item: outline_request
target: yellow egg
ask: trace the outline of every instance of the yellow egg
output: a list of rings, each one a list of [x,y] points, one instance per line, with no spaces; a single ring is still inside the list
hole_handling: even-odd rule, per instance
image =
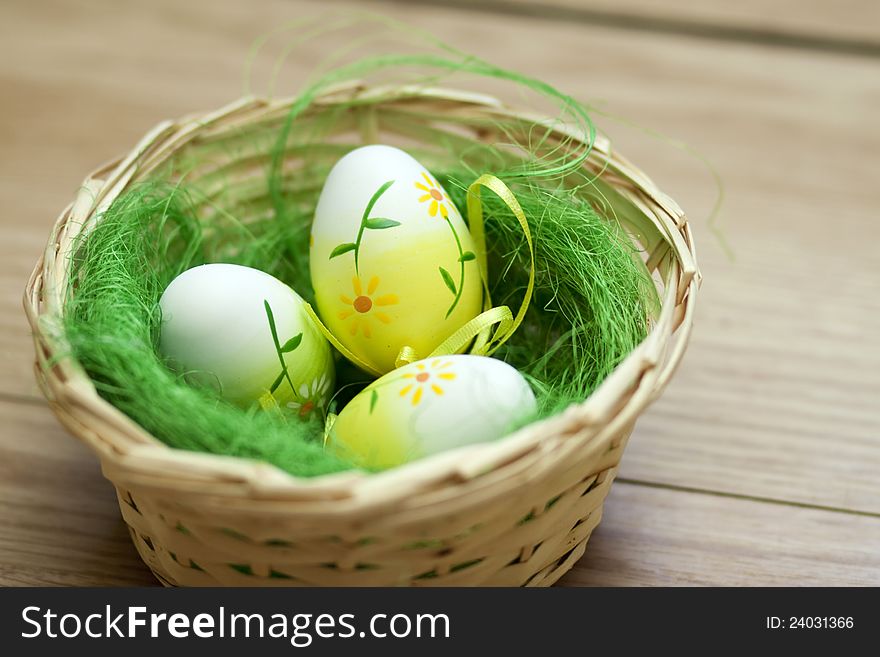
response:
[[[327,436],[327,448],[358,466],[371,469],[389,468],[426,456],[464,445],[495,440],[505,435],[511,427],[533,415],[536,409],[535,397],[522,375],[510,365],[493,358],[471,355],[452,355],[413,362],[381,377],[365,389],[343,408]]]
[[[379,372],[392,371],[401,348],[408,346],[424,357],[457,329],[480,313],[482,306],[482,287],[471,236],[458,210],[430,172],[405,152],[389,146],[372,145],[352,150],[335,165],[328,176],[317,205],[311,235],[310,267],[318,311],[325,324],[344,346]]]

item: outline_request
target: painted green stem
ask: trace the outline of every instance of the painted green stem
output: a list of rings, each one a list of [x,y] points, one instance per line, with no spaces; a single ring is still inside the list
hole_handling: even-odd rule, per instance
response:
[[[464,252],[462,248],[460,239],[448,215],[445,219],[455,239],[459,255],[460,271],[459,283],[456,292],[455,297],[451,305],[446,314],[447,319],[451,315],[458,303],[461,297],[463,288],[465,272],[465,265]]]
[[[383,194],[394,184],[395,180],[390,180],[383,184],[373,195],[370,199],[364,211],[355,242],[354,257],[356,273],[359,275],[359,251],[363,234],[366,228],[370,213],[376,203]]]
[[[276,352],[280,362],[282,370],[276,382],[282,377],[287,380],[295,399],[299,399],[299,395],[289,375],[288,369],[283,354],[281,345],[278,336],[273,312],[268,301],[264,299],[264,306],[268,320],[272,337]],[[277,385],[273,383],[273,388],[272,392],[277,389]]]

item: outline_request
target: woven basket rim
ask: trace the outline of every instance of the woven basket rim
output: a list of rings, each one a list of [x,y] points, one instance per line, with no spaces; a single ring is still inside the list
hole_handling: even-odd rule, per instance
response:
[[[244,97],[218,110],[158,124],[126,156],[103,165],[87,177],[75,201],[62,212],[25,288],[24,306],[34,337],[37,358],[36,377],[53,410],[67,427],[99,455],[106,476],[113,481],[156,491],[196,494],[219,510],[236,500],[259,501],[264,512],[276,501],[282,513],[293,501],[317,513],[336,512],[354,514],[410,499],[419,492],[428,504],[432,495],[481,478],[528,480],[530,470],[558,467],[573,450],[602,452],[608,449],[607,439],[621,433],[660,394],[681,360],[691,329],[700,276],[690,227],[683,211],[640,170],[612,150],[607,139],[597,138],[591,156],[614,180],[615,188],[644,213],[663,243],[654,266],[663,263],[666,269],[660,314],[644,341],[618,365],[589,398],[559,414],[531,424],[501,440],[462,447],[376,474],[351,471],[308,478],[295,477],[265,462],[174,449],[157,440],[99,395],[83,369],[66,352],[58,328],[67,264],[74,240],[137,177],[201,133],[220,125],[235,125],[282,114],[293,100]],[[491,96],[438,88],[369,87],[355,81],[327,90],[315,101],[318,108],[351,99],[377,104],[422,100],[488,116],[542,120],[511,109]],[[560,125],[553,129],[564,135],[569,128]]]

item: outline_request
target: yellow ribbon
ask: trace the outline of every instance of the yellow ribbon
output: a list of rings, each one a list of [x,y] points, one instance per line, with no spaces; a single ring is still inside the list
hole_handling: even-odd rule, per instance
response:
[[[329,437],[333,426],[338,416],[338,414],[332,412],[328,412],[325,420],[323,432],[322,445],[323,448],[326,448]]]
[[[515,317],[510,321],[510,310],[505,306],[488,310],[467,324],[445,341],[441,347],[471,324],[478,321],[486,324],[478,334],[480,337],[469,352],[480,355],[490,355],[503,345],[520,326],[528,309],[534,290],[535,273],[533,240],[526,216],[512,191],[496,176],[489,174],[483,174],[468,187],[467,208],[469,223],[485,293],[486,305],[491,306],[488,290],[488,271],[481,194],[483,186],[497,195],[517,219],[525,237],[529,250],[530,265],[528,285],[519,309]],[[498,324],[493,335],[489,336],[489,330],[493,324]],[[493,311],[507,311],[493,314]]]
[[[305,302],[303,304],[307,313],[315,323],[317,327],[329,342],[346,358],[360,368],[376,376],[380,376],[384,373],[371,364],[362,359],[342,344],[328,328],[323,323],[309,303]]]
[[[470,232],[475,245],[475,253],[484,292],[483,312],[456,330],[431,352],[427,358],[459,353],[473,342],[468,352],[472,354],[489,356],[504,344],[520,326],[528,309],[534,290],[535,273],[533,240],[526,216],[512,191],[495,175],[483,174],[467,188],[467,208]],[[517,219],[528,244],[530,260],[529,280],[523,300],[515,317],[508,306],[492,307],[488,285],[488,271],[486,243],[481,196],[482,187],[488,189],[497,195]],[[385,373],[358,356],[342,344],[324,324],[310,305],[305,303],[305,309],[321,332],[343,356],[362,369],[378,377]],[[411,346],[403,346],[396,359],[394,367],[400,367],[422,358]]]

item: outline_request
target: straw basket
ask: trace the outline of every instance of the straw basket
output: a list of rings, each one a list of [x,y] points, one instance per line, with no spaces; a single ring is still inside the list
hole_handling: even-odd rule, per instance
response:
[[[504,440],[461,448],[378,474],[346,473],[299,480],[267,464],[168,448],[99,396],[85,371],[69,356],[60,325],[72,245],[79,234],[90,229],[115,197],[185,148],[196,155],[203,144],[237,140],[250,126],[278,127],[291,102],[247,98],[213,113],[158,125],[129,154],[90,175],[75,201],[63,212],[26,287],[25,305],[36,343],[36,377],[58,419],[99,456],[105,476],[115,485],[121,511],[138,552],[162,583],[170,585],[506,585],[550,586],[583,555],[637,416],[661,393],[680,360],[688,340],[699,282],[690,230],[683,212],[642,173],[598,139],[586,167],[601,173],[602,195],[614,204],[616,217],[642,246],[661,295],[662,309],[647,338],[586,401],[557,416],[526,427]],[[498,128],[527,130],[538,119],[516,112],[487,96],[445,90],[370,88],[352,83],[323,93],[299,121],[345,106],[334,123],[340,133],[357,133],[366,142],[412,137],[401,133],[413,120],[460,140],[494,140]],[[225,179],[239,180],[262,174],[253,157],[230,147]],[[562,125],[553,128],[560,143],[572,137]],[[302,165],[293,156],[285,165],[291,171]],[[196,169],[189,176],[211,175]]]

